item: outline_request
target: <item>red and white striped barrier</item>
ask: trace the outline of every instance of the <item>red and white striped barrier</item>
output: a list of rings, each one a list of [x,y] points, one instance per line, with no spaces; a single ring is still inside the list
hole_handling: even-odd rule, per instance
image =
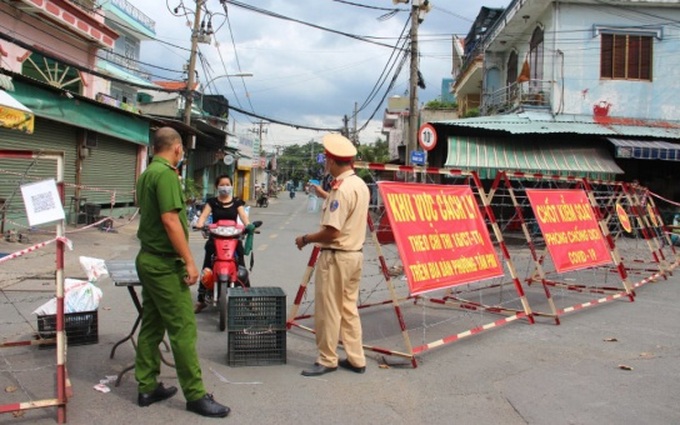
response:
[[[111,217],[105,217],[97,221],[88,225],[83,226],[73,230],[66,231],[65,234],[71,234],[80,232],[91,229],[98,226],[107,221],[113,220]],[[129,218],[122,224],[116,227],[122,227],[126,226],[135,220],[135,219],[139,213],[139,208],[137,208],[130,218]],[[26,225],[16,222],[12,220],[6,219],[5,222],[13,225],[18,228],[26,229],[30,229],[30,227]],[[48,234],[55,234],[53,232],[38,230],[37,233]]]
[[[68,239],[64,237],[58,237],[53,239],[39,243],[30,247],[10,254],[4,257],[0,258],[0,264],[15,258],[17,258],[26,254],[37,250],[55,242],[59,241],[64,243],[72,251],[72,242]]]
[[[353,168],[363,169],[367,169],[379,171],[395,171],[418,174],[421,173],[429,174],[452,175],[456,176],[463,175],[471,175],[477,170],[465,170],[452,168],[438,167],[428,167],[410,166],[356,161]],[[512,170],[508,170],[504,172],[510,177],[526,179],[564,181],[571,181],[584,180],[580,177],[572,176],[550,175],[539,173],[529,173],[521,171]],[[589,182],[597,184],[608,183],[616,183],[611,181],[602,180],[588,179]]]
[[[680,207],[680,203],[679,203],[663,197],[653,192],[649,191],[648,193],[652,196],[658,199],[677,207]]]

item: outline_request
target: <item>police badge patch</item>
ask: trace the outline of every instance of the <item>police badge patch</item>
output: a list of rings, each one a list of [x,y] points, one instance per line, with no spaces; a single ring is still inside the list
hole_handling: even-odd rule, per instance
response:
[[[338,200],[333,200],[330,205],[330,212],[333,212],[338,208],[339,204]]]

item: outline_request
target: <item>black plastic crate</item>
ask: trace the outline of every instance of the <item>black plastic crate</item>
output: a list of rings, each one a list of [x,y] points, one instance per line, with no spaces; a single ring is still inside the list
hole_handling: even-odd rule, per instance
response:
[[[79,345],[94,344],[98,343],[98,313],[97,310],[94,311],[70,313],[65,314],[65,327],[67,339],[69,345]],[[38,316],[38,333],[41,339],[50,339],[56,337],[56,315],[46,315],[44,316]],[[56,344],[44,344],[48,346]]]
[[[100,215],[101,211],[101,206],[96,204],[95,204],[88,203],[84,205],[85,214],[89,216],[96,216]]]
[[[227,326],[229,331],[237,331],[245,329],[256,330],[281,330],[285,329],[286,323],[286,296],[282,289],[278,287],[262,287],[240,288],[229,288],[227,300],[228,322]]]
[[[228,332],[228,347],[227,364],[230,366],[256,366],[277,365],[286,364],[286,330],[266,330],[254,331],[245,329],[240,331],[232,331]]]

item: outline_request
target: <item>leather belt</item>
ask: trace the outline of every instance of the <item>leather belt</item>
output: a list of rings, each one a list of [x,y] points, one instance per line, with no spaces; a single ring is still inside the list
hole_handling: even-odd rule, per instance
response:
[[[166,253],[153,251],[143,247],[142,246],[141,251],[142,251],[149,254],[160,257],[165,258],[172,258],[177,259],[181,258],[178,254],[174,252],[172,253]]]
[[[362,252],[362,249],[356,250],[347,250],[335,248],[320,248],[320,251],[341,252],[353,253],[356,252]]]

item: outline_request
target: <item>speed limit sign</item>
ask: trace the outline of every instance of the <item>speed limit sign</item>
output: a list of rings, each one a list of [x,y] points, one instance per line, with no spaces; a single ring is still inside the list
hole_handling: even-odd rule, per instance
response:
[[[435,129],[432,125],[428,124],[424,124],[419,128],[418,135],[418,140],[420,145],[425,151],[429,151],[433,149],[436,145],[437,141],[437,135]]]

